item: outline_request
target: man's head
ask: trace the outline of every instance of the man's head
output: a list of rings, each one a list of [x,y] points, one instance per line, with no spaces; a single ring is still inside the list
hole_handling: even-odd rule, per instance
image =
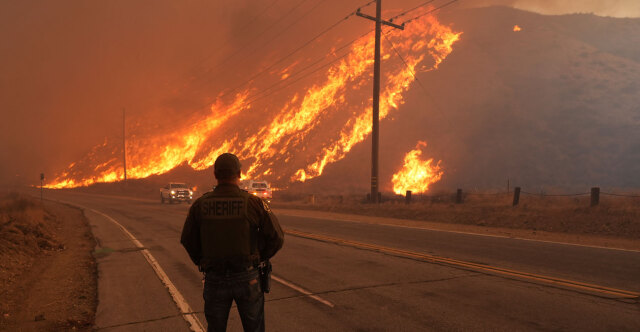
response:
[[[214,174],[219,183],[237,183],[241,176],[241,165],[238,158],[234,154],[228,153],[224,153],[219,156],[216,160],[214,164]]]

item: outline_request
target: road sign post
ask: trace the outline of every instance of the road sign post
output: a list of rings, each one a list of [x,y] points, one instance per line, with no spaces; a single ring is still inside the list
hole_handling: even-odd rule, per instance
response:
[[[40,185],[41,193],[41,203],[43,200],[43,182],[45,178],[45,177],[44,173],[41,173],[40,175],[41,187]]]

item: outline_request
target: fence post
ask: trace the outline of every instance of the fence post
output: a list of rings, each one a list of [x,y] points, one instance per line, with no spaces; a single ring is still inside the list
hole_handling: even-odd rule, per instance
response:
[[[378,193],[378,203],[381,203],[382,201],[382,195],[380,191]]]
[[[520,194],[521,188],[519,187],[515,187],[514,189],[513,202],[513,206],[517,206],[519,203]]]
[[[457,204],[461,204],[463,200],[462,191],[462,189],[457,189],[456,198],[456,202]]]
[[[406,204],[410,204],[411,202],[412,195],[412,191],[408,190],[406,192],[405,201],[406,199]]]
[[[592,187],[591,190],[591,205],[592,207],[597,205],[599,204],[600,188],[598,187]]]
[[[309,196],[309,201],[311,205],[315,205],[315,194],[314,196],[313,194]]]

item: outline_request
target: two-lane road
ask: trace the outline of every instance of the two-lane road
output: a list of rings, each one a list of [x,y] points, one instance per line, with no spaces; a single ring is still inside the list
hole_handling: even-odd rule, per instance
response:
[[[274,331],[311,330],[596,330],[640,331],[640,305],[633,294],[640,293],[640,252],[607,249],[411,228],[284,215],[276,211],[283,227],[291,232],[286,236],[284,249],[273,259],[275,279],[266,303],[267,328]],[[99,286],[100,298],[96,327],[111,330],[188,330],[189,325],[183,317],[193,317],[204,326],[201,275],[191,263],[179,242],[181,228],[188,209],[187,204],[163,205],[156,201],[64,192],[50,192],[48,197],[84,207],[98,241]],[[535,275],[600,287],[601,290],[537,280]],[[470,264],[525,273],[524,277],[464,265]],[[230,330],[241,330],[239,318],[233,308],[229,323]],[[182,315],[175,291],[195,314]],[[462,263],[434,261],[423,257],[434,257]],[[606,291],[612,289],[624,291],[627,296]],[[137,247],[130,237],[135,238],[142,247]],[[115,222],[132,235],[128,237]]]

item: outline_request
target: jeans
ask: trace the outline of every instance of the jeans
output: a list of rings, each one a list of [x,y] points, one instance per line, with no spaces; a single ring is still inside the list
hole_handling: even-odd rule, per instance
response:
[[[206,273],[205,278],[205,282],[203,295],[205,303],[205,314],[208,325],[208,331],[226,331],[227,323],[230,310],[233,301],[235,300],[244,331],[265,331],[264,310],[264,295],[261,288],[257,270],[252,269],[246,272],[217,274],[213,273]]]

